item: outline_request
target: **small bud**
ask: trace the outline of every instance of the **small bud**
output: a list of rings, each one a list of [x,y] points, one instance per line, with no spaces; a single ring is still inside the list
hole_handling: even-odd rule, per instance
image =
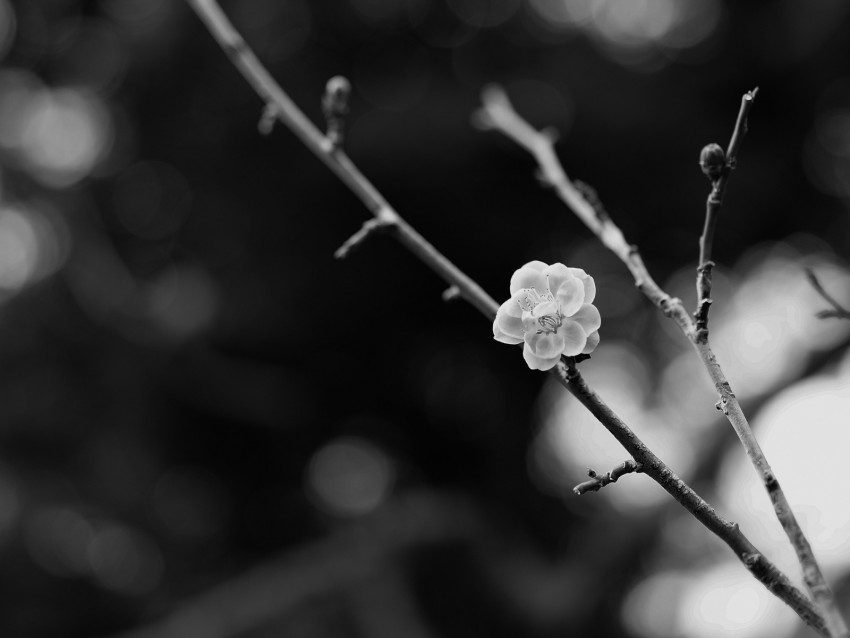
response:
[[[344,115],[348,112],[348,100],[351,90],[351,84],[344,76],[334,76],[327,82],[323,99],[323,108],[327,118]]]
[[[700,154],[700,165],[703,173],[713,182],[718,180],[721,176],[725,167],[725,154],[723,149],[716,143],[711,143],[703,147]]]
[[[348,100],[351,92],[351,84],[344,76],[334,76],[327,82],[322,101],[322,109],[327,122],[327,135],[333,146],[341,146],[344,133],[344,119],[349,110]]]

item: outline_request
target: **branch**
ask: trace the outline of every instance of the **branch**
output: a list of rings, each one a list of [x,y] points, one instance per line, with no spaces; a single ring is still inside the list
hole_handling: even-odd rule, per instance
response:
[[[530,152],[538,162],[540,176],[579,218],[627,267],[634,277],[636,285],[664,314],[675,321],[695,348],[719,394],[718,402],[737,434],[768,493],[777,517],[785,530],[801,565],[805,581],[812,596],[827,617],[830,636],[846,636],[847,630],[834,602],[834,598],[814,557],[812,550],[741,409],[739,404],[708,343],[708,330],[697,330],[696,321],[684,309],[681,300],[671,297],[653,281],[640,258],[637,247],[627,243],[621,231],[607,215],[600,214],[598,206],[588,200],[567,176],[556,155],[550,137],[536,130],[517,114],[504,91],[498,87],[488,87],[482,97],[483,106],[476,114],[476,121],[483,128],[491,128],[499,131]],[[732,160],[736,158],[748,109],[743,108],[730,145]],[[750,98],[746,102],[751,102],[755,92],[749,92]]]
[[[539,165],[538,177],[546,186],[550,187],[567,206],[627,267],[633,276],[637,287],[666,315],[675,320],[686,334],[693,331],[693,322],[679,299],[671,297],[659,287],[650,275],[643,262],[637,247],[626,242],[624,235],[601,206],[595,194],[588,199],[588,186],[582,183],[576,184],[568,178],[555,153],[552,136],[544,132],[537,131],[516,112],[503,89],[497,86],[489,86],[483,91],[483,107],[476,112],[474,120],[480,128],[497,130],[531,153]]]
[[[468,277],[405,222],[338,146],[338,137],[327,138],[293,102],[265,68],[223,12],[215,0],[187,0],[234,65],[264,102],[264,118],[273,114],[356,195],[379,222],[386,223],[391,234],[448,284],[456,286],[463,298],[486,315],[494,315],[499,306],[478,284]],[[327,92],[332,92],[338,83],[329,87]]]
[[[819,293],[822,298],[833,307],[833,310],[823,310],[818,312],[817,315],[820,318],[831,318],[833,317],[846,319],[850,319],[850,312],[846,309],[833,297],[827,292],[812,269],[807,267],[805,271],[808,279],[815,291]]]
[[[712,302],[711,297],[712,282],[711,273],[714,263],[711,259],[714,233],[729,177],[736,166],[739,148],[748,126],[748,116],[758,91],[758,87],[743,95],[737,120],[726,153],[716,144],[710,144],[703,148],[700,159],[701,168],[712,183],[712,188],[706,200],[706,214],[704,228],[699,241],[700,254],[697,270],[697,309],[695,313],[697,331],[707,330],[709,309]]]
[[[641,471],[654,480],[701,523],[725,543],[756,579],[797,613],[803,621],[825,636],[829,636],[824,621],[811,601],[791,583],[789,579],[754,546],[739,529],[738,525],[723,518],[704,500],[653,453],[637,436],[602,400],[587,384],[573,362],[565,358],[553,370],[558,381],[587,408],[632,456]]]
[[[615,482],[621,477],[626,474],[642,472],[642,466],[632,460],[627,460],[607,473],[601,475],[592,469],[588,469],[588,476],[592,479],[581,483],[573,487],[573,491],[578,497],[588,492],[597,491],[609,484]]]
[[[402,219],[340,149],[320,132],[289,98],[262,65],[223,13],[215,0],[187,0],[246,79],[266,103],[265,113],[275,112],[278,118],[355,193],[379,221],[385,222],[395,238],[459,292],[461,296],[492,320],[499,305],[473,281],[450,262]],[[740,532],[736,526],[719,518],[714,510],[657,458],[587,386],[576,369],[572,359],[569,370],[563,361],[551,373],[592,412],[625,447],[648,475],[658,482],[699,520],[726,541],[757,579],[793,609],[808,624],[824,634],[823,622],[815,608]],[[525,133],[532,133],[546,142],[538,147],[548,159],[543,176],[562,194],[580,207],[587,223],[593,224],[605,244],[620,255],[634,273],[639,286],[661,309],[687,329],[692,326],[691,318],[684,310],[680,301],[669,297],[652,281],[635,248],[626,244],[621,232],[609,219],[591,206],[564,174],[552,150],[553,136],[538,133],[516,116],[513,122]],[[372,231],[362,231],[364,237]]]

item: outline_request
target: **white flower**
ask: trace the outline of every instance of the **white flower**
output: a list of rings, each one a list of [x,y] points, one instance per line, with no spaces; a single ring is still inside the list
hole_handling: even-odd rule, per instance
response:
[[[531,369],[548,370],[555,366],[562,355],[572,356],[591,353],[599,342],[600,313],[592,304],[596,291],[594,280],[581,269],[567,267],[560,263],[548,265],[540,261],[531,261],[515,271],[510,282],[511,298],[500,306],[493,325],[494,338],[502,343],[513,344],[524,343],[523,357]]]

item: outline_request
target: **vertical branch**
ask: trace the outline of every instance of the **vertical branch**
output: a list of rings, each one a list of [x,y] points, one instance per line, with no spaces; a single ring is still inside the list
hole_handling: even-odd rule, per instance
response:
[[[698,283],[701,302],[694,318],[684,311],[681,300],[671,297],[658,287],[646,271],[636,246],[630,246],[609,216],[593,216],[594,207],[575,187],[559,163],[550,136],[535,129],[517,114],[503,90],[489,87],[483,94],[483,105],[477,114],[477,121],[484,128],[496,129],[530,152],[538,162],[543,180],[553,187],[560,198],[610,250],[617,255],[633,275],[637,286],[665,315],[675,320],[695,348],[719,395],[718,408],[723,410],[739,438],[767,491],[777,517],[785,530],[801,565],[805,581],[813,598],[825,615],[830,636],[847,637],[847,629],[808,542],[745,417],[741,408],[708,343],[707,314],[710,303],[710,258],[715,225],[729,174],[734,168],[747,119],[757,88],[744,95],[727,156],[714,144],[703,150],[702,164],[713,185],[707,206],[706,228],[700,243],[700,262],[702,283]]]
[[[703,148],[700,159],[702,170],[711,181],[712,187],[706,201],[706,213],[703,231],[699,241],[699,260],[697,270],[697,309],[695,315],[697,332],[707,331],[709,309],[711,304],[712,270],[715,264],[712,260],[713,239],[728,180],[736,165],[739,148],[748,126],[748,116],[758,91],[758,87],[743,95],[737,120],[726,153],[716,144],[710,144]]]

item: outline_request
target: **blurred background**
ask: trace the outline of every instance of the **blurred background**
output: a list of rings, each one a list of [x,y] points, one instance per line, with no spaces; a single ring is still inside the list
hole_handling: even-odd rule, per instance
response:
[[[492,341],[490,323],[463,302],[444,303],[441,282],[391,239],[377,236],[342,263],[331,256],[368,216],[358,201],[284,129],[258,134],[262,105],[185,3],[174,0],[0,0],[0,632],[4,636],[457,638],[464,637],[786,637],[814,635],[748,575],[730,553],[641,474],[579,499],[571,490],[591,468],[606,472],[628,457],[548,375],[528,371],[518,351]],[[827,306],[805,279],[810,266],[835,298],[850,303],[850,55],[850,6],[842,0],[734,2],[701,0],[241,0],[222,3],[238,29],[291,96],[318,124],[324,83],[339,73],[354,83],[346,150],[406,219],[501,302],[513,271],[532,258],[584,268],[597,279],[602,343],[582,369],[589,381],[659,454],[798,582],[800,571],[730,428],[714,409],[715,395],[683,336],[636,292],[627,272],[535,178],[532,158],[497,134],[470,125],[483,86],[498,81],[532,124],[560,131],[558,150],[569,175],[591,184],[663,287],[694,305],[694,271],[708,183],[696,163],[703,144],[728,142],[743,92],[761,87],[718,229],[712,331],[715,348],[846,610],[850,541],[846,451],[850,442],[850,322],[814,316]]]

